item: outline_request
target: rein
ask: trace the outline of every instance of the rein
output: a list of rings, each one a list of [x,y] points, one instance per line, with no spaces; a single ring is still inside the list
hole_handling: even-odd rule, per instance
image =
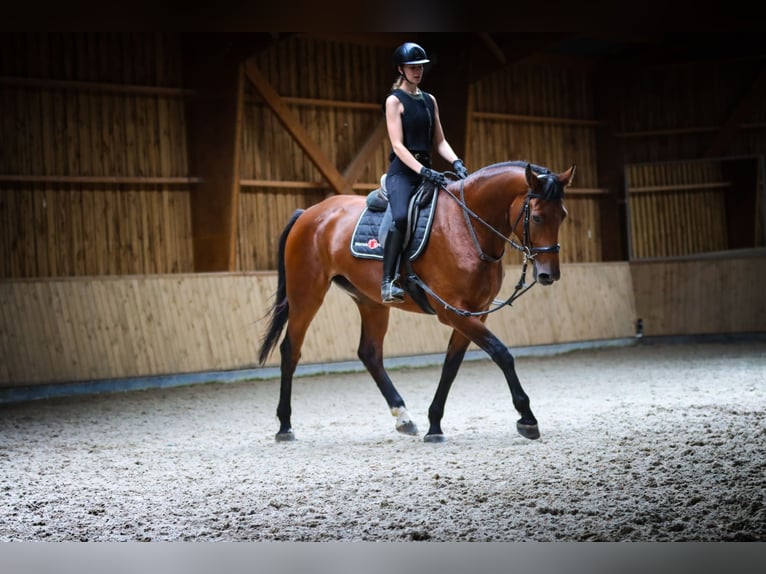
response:
[[[513,293],[505,300],[496,300],[492,302],[496,307],[478,312],[472,312],[454,307],[445,301],[435,293],[418,277],[412,277],[415,283],[437,300],[447,309],[461,316],[481,316],[490,314],[506,306],[511,306],[514,301],[529,290],[537,283],[536,279],[526,286],[526,274],[529,261],[533,261],[539,253],[558,253],[560,249],[559,244],[542,247],[531,247],[529,239],[530,200],[534,198],[542,198],[542,196],[532,193],[531,188],[525,197],[523,207],[513,225],[512,230],[517,227],[520,217],[524,216],[522,244],[518,244],[512,239],[505,236],[469,208],[465,202],[464,189],[464,180],[460,179],[460,198],[457,197],[443,185],[438,186],[457,202],[462,209],[472,239],[482,261],[493,263],[499,262],[503,257],[505,250],[497,257],[486,255],[480,245],[470,218],[473,218],[514,248],[523,253],[524,258],[521,275]]]

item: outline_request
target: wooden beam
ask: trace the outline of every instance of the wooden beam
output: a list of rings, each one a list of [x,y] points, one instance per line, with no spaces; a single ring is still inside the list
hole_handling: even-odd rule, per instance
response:
[[[360,102],[337,100],[294,97],[288,97],[284,96],[280,98],[286,103],[297,106],[308,107],[319,107],[348,109],[371,110],[377,111],[381,109],[381,103]],[[250,103],[263,104],[263,98],[253,95],[246,98],[246,102]]]
[[[507,59],[504,53],[492,37],[488,32],[478,32],[480,38],[484,44],[487,48],[497,60],[499,64],[503,66],[507,65]]]
[[[239,58],[227,53],[212,54],[198,48],[185,54],[186,76],[196,89],[196,95],[187,102],[187,117],[190,172],[200,176],[200,183],[193,188],[190,198],[195,272],[236,271],[236,250],[238,211],[240,155],[244,93],[244,70]]]
[[[473,117],[479,119],[489,119],[521,123],[537,123],[561,125],[571,125],[591,127],[599,127],[605,125],[603,121],[586,119],[568,118],[541,116],[537,116],[514,114],[487,112],[473,112]]]
[[[126,185],[178,185],[199,183],[201,179],[196,177],[134,176],[79,176],[57,175],[24,175],[0,174],[0,183],[26,183],[81,184]]]
[[[619,67],[607,65],[594,74],[594,87],[596,116],[605,127],[596,130],[597,177],[598,185],[607,188],[610,192],[599,197],[599,233],[601,241],[601,261],[628,260],[630,244],[627,195],[625,190],[624,153],[624,143],[615,137],[613,127],[619,125],[621,101],[615,86],[621,85],[623,71]]]
[[[465,148],[462,158],[465,166],[474,165],[471,150],[471,142],[473,141],[474,133],[474,91],[469,85],[466,104],[465,127]]]
[[[377,125],[355,157],[347,167],[343,174],[345,181],[351,185],[355,184],[368,164],[370,159],[374,153],[378,151],[382,143],[387,137],[387,130],[385,117],[381,117]]]
[[[57,89],[79,91],[114,93],[123,94],[154,95],[172,97],[185,97],[194,95],[194,90],[182,88],[155,86],[123,84],[100,82],[61,80],[42,78],[10,77],[3,75],[0,79],[0,86],[22,87],[48,89]]]
[[[300,181],[278,180],[242,179],[239,184],[243,188],[272,188],[286,190],[313,190],[323,192],[327,192],[327,186],[325,182],[314,182]],[[380,185],[378,182],[374,183],[355,183],[351,186],[354,191],[371,191],[377,189]],[[567,192],[570,191],[568,187]]]
[[[721,182],[711,182],[682,184],[632,187],[628,188],[628,194],[643,193],[657,193],[681,191],[704,191],[712,189],[721,189],[728,188],[732,186],[731,182],[723,181]]]
[[[300,106],[308,106],[325,107],[347,109],[381,110],[381,103],[358,102],[334,100],[327,100],[311,98],[283,97],[283,100],[288,103]]]
[[[457,155],[464,159],[468,147],[467,134],[470,83],[469,78],[470,64],[469,55],[464,48],[472,34],[458,33],[420,33],[417,40],[421,42],[433,64],[425,78],[421,87],[427,92],[432,93],[438,102],[440,117],[445,136]],[[440,171],[452,168],[437,154],[432,154],[433,167]],[[478,166],[467,165],[470,172]]]
[[[638,138],[659,136],[672,135],[687,135],[701,133],[721,131],[724,128],[720,126],[699,126],[701,127],[673,128],[657,130],[622,132],[614,134],[617,138]],[[748,122],[746,123],[740,123],[738,127],[744,130],[761,129],[766,128],[766,122]]]
[[[257,67],[254,61],[250,60],[246,64],[245,69],[248,78],[275,114],[280,122],[288,131],[325,178],[336,193],[341,194],[353,193],[351,188],[333,163],[301,124],[299,120],[272,86],[268,80]]]
[[[758,71],[753,82],[736,107],[732,112],[724,125],[711,143],[704,155],[706,158],[718,157],[725,154],[730,147],[736,136],[742,120],[752,113],[757,105],[762,102],[766,91],[766,65],[762,65]]]

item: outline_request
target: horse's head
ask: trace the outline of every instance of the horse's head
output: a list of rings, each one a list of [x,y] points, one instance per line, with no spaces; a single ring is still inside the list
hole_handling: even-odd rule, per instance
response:
[[[523,205],[516,216],[513,231],[522,240],[522,247],[528,258],[532,259],[534,277],[541,285],[551,285],[560,278],[558,233],[560,226],[568,213],[563,204],[564,188],[569,185],[575,172],[574,163],[568,170],[559,174],[527,164],[525,170],[525,175],[529,191],[524,199]]]

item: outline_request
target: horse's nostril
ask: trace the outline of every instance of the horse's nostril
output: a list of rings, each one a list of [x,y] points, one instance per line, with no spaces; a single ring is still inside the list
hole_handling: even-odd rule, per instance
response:
[[[546,273],[540,273],[537,278],[539,282],[543,285],[549,285],[554,282],[553,281],[550,275]]]

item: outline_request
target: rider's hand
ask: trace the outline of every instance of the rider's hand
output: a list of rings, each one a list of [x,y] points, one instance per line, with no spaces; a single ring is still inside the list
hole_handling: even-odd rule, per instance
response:
[[[459,179],[464,179],[468,176],[468,172],[462,160],[458,158],[452,164],[453,169],[455,173]]]
[[[447,180],[443,173],[436,171],[426,167],[422,167],[420,173],[421,176],[426,180],[440,187],[445,187],[447,184]]]

